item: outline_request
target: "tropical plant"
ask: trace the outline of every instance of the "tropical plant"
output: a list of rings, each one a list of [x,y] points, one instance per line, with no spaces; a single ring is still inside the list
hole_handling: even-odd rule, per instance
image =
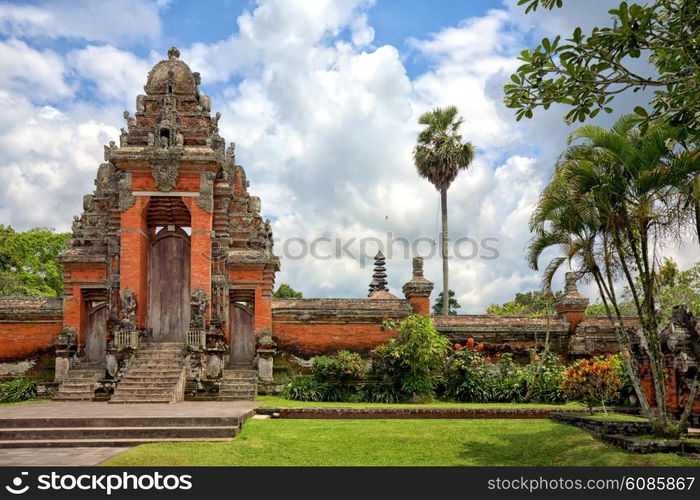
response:
[[[664,367],[660,341],[660,313],[658,308],[657,253],[661,241],[670,236],[680,237],[685,230],[686,219],[680,216],[674,201],[681,192],[686,178],[700,174],[700,158],[693,160],[686,155],[679,156],[671,149],[678,130],[663,124],[652,124],[643,130],[634,116],[623,116],[609,131],[597,126],[583,126],[570,136],[570,145],[557,162],[553,178],[543,192],[533,213],[530,225],[534,235],[528,246],[528,262],[533,269],[539,269],[539,259],[543,252],[552,247],[560,249],[561,255],[552,259],[544,271],[544,287],[549,287],[555,273],[566,263],[581,276],[595,281],[608,317],[614,322],[622,350],[626,355],[628,372],[643,411],[649,420],[665,428],[667,420],[665,401]],[[658,412],[652,410],[641,387],[637,358],[631,354],[642,344],[649,360]],[[622,278],[629,289],[640,327],[633,333],[623,325],[620,298],[615,289],[615,282]]]
[[[317,382],[311,377],[303,375],[292,377],[284,386],[282,392],[282,396],[289,400],[308,401],[313,401],[311,402],[321,401],[322,397],[322,390]]]
[[[11,381],[0,384],[0,403],[20,402],[32,399],[36,397],[38,392],[36,381],[25,378],[19,378]]]
[[[348,401],[355,398],[366,370],[366,364],[358,353],[353,353],[342,349],[334,356],[318,356],[314,359],[312,367],[313,379],[317,382],[323,401]]]
[[[454,290],[449,290],[449,306],[448,315],[457,315],[457,309],[462,308],[458,301],[454,298],[455,294]],[[443,315],[444,311],[443,298],[443,293],[445,292],[440,292],[434,304],[433,303],[432,311],[434,315]]]
[[[470,142],[462,143],[462,137],[458,132],[463,120],[455,106],[449,106],[445,108],[436,108],[419,116],[419,124],[427,126],[419,133],[413,155],[415,165],[420,176],[429,180],[440,193],[441,213],[441,253],[443,268],[443,297],[449,297],[448,268],[448,227],[447,204],[447,191],[461,170],[467,169],[473,160],[474,154],[474,148]],[[449,302],[444,302],[442,315],[448,316],[449,312]]]
[[[610,10],[612,26],[596,27],[587,36],[578,26],[564,43],[560,35],[553,39],[545,38],[533,49],[523,51],[520,58],[523,63],[511,77],[511,82],[505,86],[506,106],[516,109],[516,118],[532,117],[534,108],[541,107],[547,110],[552,103],[560,103],[571,107],[565,118],[571,122],[595,117],[601,110],[612,113],[611,102],[616,96],[627,91],[635,92],[646,89],[654,89],[650,112],[640,106],[634,110],[642,117],[668,121],[676,125],[684,127],[696,137],[700,126],[700,80],[698,76],[698,55],[697,46],[700,39],[700,8],[697,0],[653,0],[642,4],[621,2],[617,8]],[[565,0],[518,0],[519,5],[527,4],[526,12],[542,7],[548,9],[562,6]],[[633,61],[642,57],[649,61],[649,67],[640,66]]]
[[[561,389],[571,398],[585,403],[593,414],[593,407],[599,403],[602,405],[604,413],[608,413],[604,403],[617,399],[623,386],[616,363],[612,361],[612,356],[581,360],[566,370],[561,382]]]
[[[487,307],[486,314],[500,316],[510,316],[514,315],[536,317],[545,316],[552,313],[553,309],[553,303],[563,295],[560,291],[552,295],[542,291],[537,290],[523,293],[516,293],[514,300],[506,302],[502,304],[492,304]]]
[[[398,400],[407,400],[414,397],[429,399],[433,397],[443,359],[447,352],[449,345],[448,339],[437,332],[429,316],[425,315],[411,315],[400,323],[395,335],[372,351],[372,367],[368,376],[370,391],[377,391],[373,387],[381,387],[381,392],[396,395]]]

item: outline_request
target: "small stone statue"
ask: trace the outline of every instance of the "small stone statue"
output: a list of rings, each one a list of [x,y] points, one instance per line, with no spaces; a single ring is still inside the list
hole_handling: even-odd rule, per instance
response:
[[[193,72],[193,75],[196,86],[201,84],[201,76],[199,72]]]
[[[135,328],[135,311],[137,306],[135,296],[132,290],[127,288],[121,293],[122,309],[122,325],[127,328]]]
[[[212,129],[212,133],[218,133],[219,128],[218,127],[218,123],[221,116],[221,112],[216,112],[215,116],[211,119]]]
[[[155,144],[155,136],[153,132],[149,132],[147,142],[148,146],[154,146]]]
[[[251,196],[248,200],[248,211],[250,214],[257,215],[260,213],[261,209],[261,202],[259,197],[255,196]]]
[[[193,291],[190,302],[191,308],[191,319],[190,328],[195,329],[204,328],[206,323],[205,319],[206,311],[208,307],[208,298],[204,290],[198,288]]]
[[[180,52],[178,48],[173,46],[169,49],[167,53],[169,60],[175,60],[179,59],[180,55]]]
[[[123,116],[127,123],[128,128],[130,129],[136,125],[136,121],[134,117],[131,117],[129,112],[124,110],[123,115]]]
[[[184,146],[184,137],[182,133],[178,132],[177,132],[175,136],[175,145],[180,147]]]
[[[236,159],[235,152],[236,144],[233,142],[231,142],[228,147],[226,151],[226,157],[230,160],[232,164],[235,164]]]

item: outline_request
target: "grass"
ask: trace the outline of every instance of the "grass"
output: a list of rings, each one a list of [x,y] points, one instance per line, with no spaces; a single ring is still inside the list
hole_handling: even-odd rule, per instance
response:
[[[625,421],[646,422],[647,420],[646,418],[634,415],[627,414],[613,413],[606,413],[608,414],[602,413],[595,413],[592,415],[588,415],[584,414],[579,416],[584,418],[588,418],[597,420],[612,421]]]
[[[289,400],[278,396],[257,396],[256,401],[262,403],[260,407],[267,408],[388,408],[450,408],[454,409],[465,408],[567,408],[575,407],[582,408],[585,407],[578,403],[553,404],[533,403],[464,403],[439,401],[423,404],[397,404],[369,403],[363,402],[359,403],[337,402],[313,402]]]
[[[543,420],[330,420],[255,419],[247,422],[238,437],[226,443],[165,443],[138,446],[108,461],[104,465],[121,466],[418,466],[597,466],[659,466],[700,465],[698,461],[672,454],[631,454],[597,440],[588,433],[577,428]]]

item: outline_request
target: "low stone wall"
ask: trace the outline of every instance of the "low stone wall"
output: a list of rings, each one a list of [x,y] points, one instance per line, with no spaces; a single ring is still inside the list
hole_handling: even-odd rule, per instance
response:
[[[681,453],[700,454],[700,439],[667,440],[663,439],[641,439],[633,436],[615,435],[604,435],[603,439],[608,442],[625,450],[630,452],[646,454],[651,453]]]
[[[578,414],[587,413],[588,409],[578,408],[509,408],[505,407],[493,408],[409,408],[374,407],[368,408],[317,407],[313,408],[302,407],[300,408],[257,408],[256,413],[266,415],[273,415],[278,418],[301,419],[546,419],[556,412],[563,412],[567,414]]]
[[[0,297],[0,376],[17,376],[32,370],[44,371],[53,369],[53,352],[52,343],[62,328],[62,299],[58,298],[32,297]]]
[[[366,353],[378,345],[386,341],[391,332],[381,330],[381,323],[388,318],[403,320],[413,312],[408,301],[399,299],[274,299],[272,302],[272,334],[279,350],[303,358],[307,358],[324,354],[331,354],[343,349]]]
[[[634,436],[652,433],[652,427],[650,423],[646,421],[612,421],[576,415],[568,413],[557,412],[552,414],[550,418],[556,422],[577,427],[591,432],[599,436],[614,434]]]

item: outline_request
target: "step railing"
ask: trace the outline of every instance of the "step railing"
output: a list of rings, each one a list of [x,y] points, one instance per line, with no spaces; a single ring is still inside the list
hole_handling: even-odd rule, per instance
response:
[[[202,329],[193,329],[187,331],[186,339],[187,347],[198,350],[206,348],[206,330]]]
[[[114,335],[114,344],[117,349],[122,349],[127,348],[138,349],[139,345],[139,330],[118,330]]]

